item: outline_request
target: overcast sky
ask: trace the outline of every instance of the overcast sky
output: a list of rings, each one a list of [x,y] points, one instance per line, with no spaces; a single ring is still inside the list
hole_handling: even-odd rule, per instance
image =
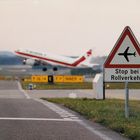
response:
[[[19,48],[26,48],[34,50],[38,50],[47,51],[59,54],[68,55],[79,55],[90,48],[93,48],[93,55],[98,56],[108,55],[118,38],[125,26],[129,25],[140,43],[140,0],[0,0],[0,51],[3,50],[13,51]]]

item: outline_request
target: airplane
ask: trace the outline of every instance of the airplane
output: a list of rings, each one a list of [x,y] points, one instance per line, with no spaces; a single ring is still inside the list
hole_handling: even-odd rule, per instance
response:
[[[128,56],[132,55],[136,57],[136,52],[132,53],[128,53],[128,51],[130,47],[128,46],[124,52],[125,53],[119,53],[117,54],[121,56],[122,55],[123,55],[127,61],[128,63],[129,61]]]
[[[49,64],[50,64],[55,66],[53,69],[55,71],[57,71],[58,68],[56,66],[68,67],[71,68],[84,68],[88,67],[97,70],[95,69],[99,68],[99,64],[91,64],[89,61],[89,60],[92,56],[92,49],[89,49],[85,54],[80,56],[81,57],[75,58],[74,58],[66,56],[58,55],[50,53],[41,52],[33,51],[25,49],[19,49],[15,51],[16,55],[17,55],[24,58],[23,63],[23,64],[30,65],[43,65],[42,71],[47,71],[47,69],[46,65]]]

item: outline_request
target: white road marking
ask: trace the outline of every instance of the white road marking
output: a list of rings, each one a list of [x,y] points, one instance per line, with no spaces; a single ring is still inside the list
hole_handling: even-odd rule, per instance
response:
[[[109,137],[98,130],[97,130],[94,128],[90,126],[82,121],[77,121],[77,123],[78,123],[84,127],[88,130],[90,131],[104,140],[112,140],[114,139],[110,138]]]
[[[59,114],[62,118],[66,119],[66,118],[74,120],[79,120],[79,118],[73,114],[69,112],[68,111],[63,109],[56,105],[47,101],[45,101],[38,99],[34,99],[34,100],[39,102],[46,106],[50,109],[54,111],[55,113]]]
[[[13,120],[26,121],[59,121],[63,122],[67,121],[72,122],[79,121],[81,120],[74,120],[69,118],[63,119],[49,118],[20,118],[6,117],[0,117],[0,120]]]
[[[18,82],[20,81],[17,82],[18,86],[19,89],[27,99],[28,99],[32,98],[24,91],[26,90],[23,90],[20,83]]]
[[[66,120],[67,122],[67,120],[71,121],[75,121],[76,122],[88,130],[101,138],[101,139],[106,140],[113,140],[110,138],[109,137],[98,130],[97,130],[93,127],[89,125],[82,120],[80,119],[75,115],[71,113],[66,110],[65,110],[54,104],[47,101],[45,101],[38,99],[33,99],[41,103],[47,107],[52,110],[56,113],[60,115],[63,119],[61,120]]]

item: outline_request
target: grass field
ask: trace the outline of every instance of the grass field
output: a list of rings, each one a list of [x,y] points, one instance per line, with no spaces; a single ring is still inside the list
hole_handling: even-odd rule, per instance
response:
[[[54,89],[91,89],[93,88],[92,84],[94,83],[91,82],[85,82],[81,83],[56,83],[52,84],[44,83],[32,83],[37,86],[36,87],[35,89],[41,90]],[[123,83],[106,83],[106,89],[123,89],[125,88],[125,84]],[[129,88],[130,89],[140,89],[140,83],[130,83],[128,84]],[[21,82],[23,89],[28,89],[28,84],[32,82],[22,82],[24,81]]]
[[[107,100],[102,100],[84,99],[71,99],[66,98],[62,99],[46,99],[49,101],[53,102],[58,103],[67,107],[79,113],[84,116],[88,119],[95,122],[99,123],[105,126],[110,128],[115,131],[133,140],[140,140],[140,101],[130,101],[130,117],[129,119],[125,119],[124,114],[124,101],[122,100],[111,100],[113,99]]]
[[[125,83],[106,83],[106,89],[124,89],[125,87]],[[140,89],[140,83],[128,83],[129,90],[130,89]]]
[[[36,88],[35,89],[41,90],[45,90],[49,89],[47,90],[52,89],[92,89],[92,83],[86,82],[82,83],[56,83],[52,84],[44,83],[32,83],[36,85]],[[26,82],[22,82],[22,85],[23,89],[28,89],[28,84],[30,83]]]

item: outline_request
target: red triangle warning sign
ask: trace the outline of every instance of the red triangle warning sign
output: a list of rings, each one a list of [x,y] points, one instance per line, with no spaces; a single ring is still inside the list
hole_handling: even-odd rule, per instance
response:
[[[136,38],[132,32],[132,31],[129,26],[125,27],[122,33],[119,38],[110,54],[107,59],[104,65],[104,68],[140,68],[140,46]]]

